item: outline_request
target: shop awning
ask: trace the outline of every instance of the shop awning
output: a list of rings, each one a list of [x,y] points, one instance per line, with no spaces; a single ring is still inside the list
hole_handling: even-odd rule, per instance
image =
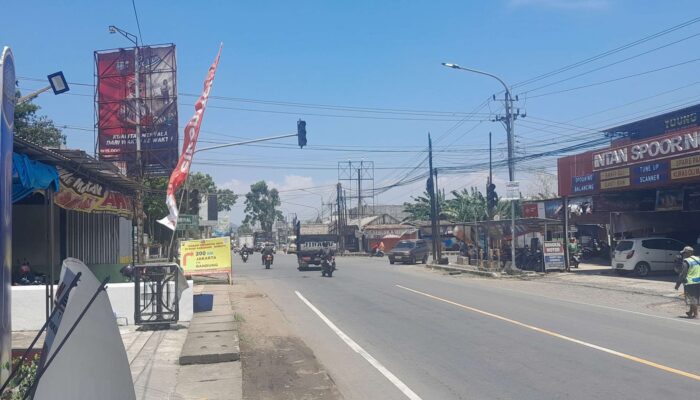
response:
[[[56,167],[37,161],[31,159],[25,155],[13,152],[12,177],[12,202],[15,203],[21,200],[35,192],[53,187],[53,191],[58,191],[60,186],[59,176]]]

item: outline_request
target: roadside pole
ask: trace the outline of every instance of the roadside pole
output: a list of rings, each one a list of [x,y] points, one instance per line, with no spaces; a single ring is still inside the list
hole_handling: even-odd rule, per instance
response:
[[[434,263],[437,262],[437,257],[436,253],[437,249],[436,240],[437,235],[436,210],[434,187],[433,176],[432,148],[432,142],[430,134],[428,134],[429,144],[429,174],[427,191],[429,192],[430,200],[431,227],[432,249],[432,258]]]

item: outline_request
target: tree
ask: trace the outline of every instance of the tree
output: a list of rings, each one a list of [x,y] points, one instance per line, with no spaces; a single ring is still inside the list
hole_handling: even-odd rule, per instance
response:
[[[249,224],[245,223],[242,223],[238,228],[237,233],[240,235],[251,235],[253,232],[253,230]]]
[[[425,221],[430,220],[430,194],[426,191],[420,196],[411,196],[413,202],[403,202],[404,210],[408,215],[403,221]],[[440,206],[440,218],[451,218],[448,212],[447,202],[445,201],[445,197],[442,193],[438,193],[438,203]]]
[[[59,128],[55,126],[53,121],[45,116],[37,116],[37,111],[41,108],[37,105],[29,101],[16,105],[14,115],[14,134],[18,137],[22,138],[44,147],[57,148],[66,143],[66,137]],[[21,97],[19,91],[15,94],[17,99]]]
[[[243,223],[251,225],[259,222],[262,229],[267,233],[271,232],[275,221],[283,218],[282,211],[275,209],[282,204],[277,189],[269,189],[265,181],[259,181],[251,185],[251,191],[245,195],[245,211],[246,216]]]
[[[484,220],[488,218],[486,197],[475,187],[468,189],[463,189],[459,191],[455,190],[451,192],[453,198],[447,201],[447,212],[453,220],[464,222],[479,221]]]

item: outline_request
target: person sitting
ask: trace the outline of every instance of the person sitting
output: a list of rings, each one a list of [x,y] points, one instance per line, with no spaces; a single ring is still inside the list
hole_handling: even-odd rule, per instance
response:
[[[25,262],[20,265],[19,274],[16,280],[16,284],[21,285],[31,285],[35,284],[36,278],[35,274],[32,271],[28,262]]]

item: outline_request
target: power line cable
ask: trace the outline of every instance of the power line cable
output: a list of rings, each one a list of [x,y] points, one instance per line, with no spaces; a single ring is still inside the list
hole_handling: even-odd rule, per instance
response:
[[[686,27],[696,23],[700,21],[700,16],[687,21],[634,41],[618,47],[569,65],[564,66],[554,70],[517,83],[512,88],[523,86],[558,74],[589,63],[636,46]]]

